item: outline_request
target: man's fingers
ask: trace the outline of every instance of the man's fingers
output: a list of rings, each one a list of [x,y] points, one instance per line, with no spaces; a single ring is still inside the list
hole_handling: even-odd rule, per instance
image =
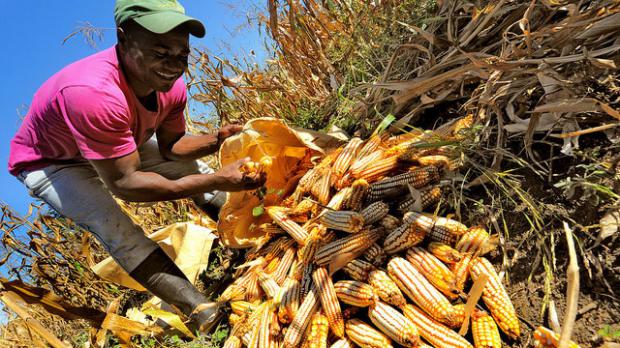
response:
[[[235,134],[242,131],[243,129],[243,125],[239,124],[231,124],[230,127],[231,133]]]
[[[239,168],[246,163],[251,161],[251,158],[250,157],[246,157],[241,159],[240,159],[235,163],[237,163]]]

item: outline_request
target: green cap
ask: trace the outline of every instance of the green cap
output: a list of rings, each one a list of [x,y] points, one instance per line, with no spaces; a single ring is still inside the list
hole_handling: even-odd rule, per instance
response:
[[[188,27],[192,35],[200,38],[205,35],[205,27],[200,21],[186,15],[184,7],[177,0],[116,0],[114,12],[116,25],[118,26],[127,20],[132,19],[146,29],[154,33],[159,34],[167,33],[176,27],[184,23],[188,23]]]

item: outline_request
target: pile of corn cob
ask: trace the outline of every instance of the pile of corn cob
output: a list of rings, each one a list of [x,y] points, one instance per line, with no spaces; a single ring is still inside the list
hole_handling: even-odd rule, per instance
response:
[[[520,333],[518,318],[499,276],[489,261],[482,256],[489,248],[489,234],[481,227],[469,228],[457,221],[422,211],[437,205],[441,197],[440,182],[442,175],[457,168],[457,162],[445,146],[425,147],[421,143],[455,141],[471,123],[471,118],[463,118],[441,132],[422,132],[390,137],[381,133],[374,134],[367,142],[355,137],[341,148],[327,155],[301,178],[296,190],[279,205],[264,208],[274,222],[259,227],[273,236],[268,244],[248,252],[246,263],[238,269],[237,279],[221,294],[220,301],[229,302],[232,310],[229,319],[232,329],[224,347],[390,347],[395,346],[473,347],[469,341],[454,330],[462,326],[469,313],[474,347],[501,347],[499,329],[510,339],[516,339]],[[468,286],[482,276],[487,277],[482,296],[483,303],[467,314],[465,308]]]

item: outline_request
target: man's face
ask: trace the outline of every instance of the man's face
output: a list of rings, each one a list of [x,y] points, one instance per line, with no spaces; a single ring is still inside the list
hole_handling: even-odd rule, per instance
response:
[[[136,24],[121,34],[124,38],[119,38],[125,71],[136,93],[140,94],[154,90],[161,92],[169,91],[175,82],[184,72],[188,66],[189,44],[189,33],[181,26],[165,34],[154,34]]]

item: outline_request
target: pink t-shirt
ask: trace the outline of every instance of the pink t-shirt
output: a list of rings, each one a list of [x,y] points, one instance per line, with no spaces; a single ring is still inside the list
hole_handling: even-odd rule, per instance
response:
[[[121,157],[134,151],[151,137],[160,126],[173,131],[183,132],[185,128],[183,113],[187,100],[185,83],[180,77],[175,83],[171,90],[165,93],[157,92],[158,106],[156,113],[149,111],[139,102],[126,82],[119,64],[115,47],[111,47],[67,66],[44,83],[34,96],[29,110],[20,128],[11,142],[8,168],[11,174],[17,175],[22,171],[40,169],[52,164],[83,160],[95,160]]]

